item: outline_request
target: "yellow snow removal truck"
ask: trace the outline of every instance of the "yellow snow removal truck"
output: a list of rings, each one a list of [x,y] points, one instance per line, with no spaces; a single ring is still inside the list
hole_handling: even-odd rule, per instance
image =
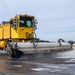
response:
[[[60,47],[60,43],[57,42],[53,43],[40,41],[35,37],[33,36],[36,36],[35,31],[36,27],[35,23],[36,25],[36,21],[34,16],[30,16],[30,15],[25,14],[23,15],[17,15],[13,18],[12,18],[7,22],[3,21],[1,25],[0,26],[0,49],[2,50],[6,50],[9,55],[13,58],[16,57],[18,51],[25,51],[25,53],[29,53],[42,52],[50,52],[52,50],[58,50],[71,49],[71,45],[70,44],[66,42],[67,43],[61,43],[61,45]]]

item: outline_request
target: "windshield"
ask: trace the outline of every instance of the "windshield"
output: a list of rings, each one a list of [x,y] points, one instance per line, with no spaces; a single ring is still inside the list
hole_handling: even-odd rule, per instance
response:
[[[33,18],[20,16],[20,27],[32,27],[33,23],[33,20],[32,22]]]

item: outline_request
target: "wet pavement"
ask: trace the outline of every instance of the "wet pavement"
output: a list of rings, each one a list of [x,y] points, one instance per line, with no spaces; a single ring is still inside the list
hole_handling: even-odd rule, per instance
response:
[[[8,54],[4,52],[0,52],[0,75],[75,75],[75,50],[70,50],[68,51],[54,52],[53,52],[46,54],[36,54],[24,55],[20,58],[16,60],[17,59],[13,59],[7,55]]]

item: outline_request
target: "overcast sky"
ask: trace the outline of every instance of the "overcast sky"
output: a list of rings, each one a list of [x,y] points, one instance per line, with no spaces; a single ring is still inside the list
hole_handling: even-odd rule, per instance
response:
[[[34,15],[38,21],[38,26],[37,24],[38,29],[36,31],[38,39],[39,38],[47,40],[56,41],[60,38],[64,39],[65,40],[75,40],[75,0],[0,0],[0,22],[3,21],[11,20],[9,19],[13,17],[17,14],[25,14],[25,13],[30,15]]]

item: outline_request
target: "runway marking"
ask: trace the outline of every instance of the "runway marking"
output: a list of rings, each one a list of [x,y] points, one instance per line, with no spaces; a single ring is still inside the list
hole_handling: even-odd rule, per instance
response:
[[[67,69],[67,67],[62,66],[58,66],[54,65],[56,66],[52,65],[54,66],[45,66],[43,67],[53,68],[60,69],[58,68],[63,69]]]
[[[75,62],[75,59],[70,59],[64,62],[72,62],[70,63]]]
[[[75,58],[71,59],[69,59],[75,61]]]
[[[51,69],[46,68],[33,68],[30,70],[39,71],[47,71]]]
[[[55,69],[45,68],[32,68],[31,70],[35,71],[39,71],[50,72],[54,72],[63,71],[59,69]]]
[[[49,66],[45,65],[47,66],[43,66],[36,68],[31,68],[31,70],[36,71],[43,71],[46,72],[44,71],[49,72],[59,72],[63,70],[66,70],[70,67],[63,65],[50,64]]]
[[[23,66],[21,65],[13,65],[13,67],[18,67],[18,68]]]

